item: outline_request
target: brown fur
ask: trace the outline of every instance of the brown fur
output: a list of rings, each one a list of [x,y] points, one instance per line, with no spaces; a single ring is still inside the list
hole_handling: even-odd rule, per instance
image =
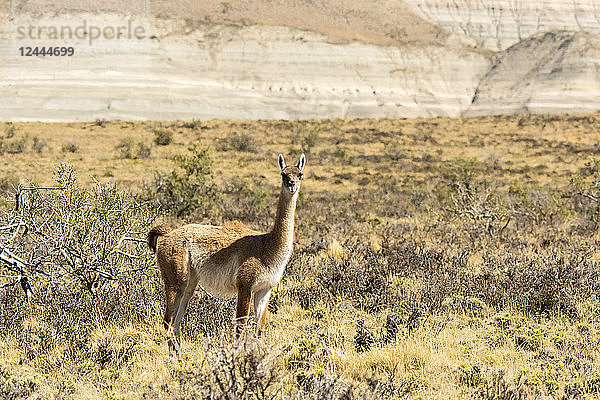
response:
[[[159,225],[154,227],[148,232],[147,239],[147,243],[151,251],[154,253],[156,252],[157,241],[158,237],[166,234],[172,230],[172,228],[166,225]]]
[[[238,222],[227,223],[221,226],[195,225],[186,225],[173,230],[164,226],[158,226],[151,229],[148,235],[149,248],[155,252],[165,286],[166,304],[164,323],[169,333],[179,339],[179,326],[193,292],[199,282],[203,282],[206,290],[225,295],[237,293],[238,301],[235,320],[237,333],[249,317],[251,300],[253,295],[257,314],[259,331],[264,328],[266,308],[271,288],[278,283],[291,252],[293,236],[294,213],[304,165],[304,154],[297,166],[286,166],[282,156],[279,161],[282,172],[282,187],[278,203],[276,219],[272,231],[268,233],[257,232]]]

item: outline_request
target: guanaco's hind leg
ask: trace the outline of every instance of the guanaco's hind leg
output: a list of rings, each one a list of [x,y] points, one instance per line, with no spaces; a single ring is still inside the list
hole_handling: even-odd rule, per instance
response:
[[[240,334],[243,328],[246,324],[249,317],[250,312],[251,300],[251,291],[249,287],[240,287],[238,291],[237,307],[235,320],[234,320],[236,339]]]
[[[169,285],[165,283],[165,295],[166,300],[165,311],[163,322],[168,339],[169,350],[176,350],[176,342],[179,338],[177,333],[174,328],[175,317],[176,317],[178,306],[181,301],[181,290],[174,286]]]
[[[173,329],[178,342],[179,342],[180,338],[180,326],[183,318],[185,314],[190,301],[195,291],[195,289],[198,283],[198,277],[190,277],[185,285],[184,284],[180,290],[181,294],[181,300],[177,303],[177,307],[174,312],[173,321]]]
[[[271,291],[271,289],[263,289],[265,290],[260,290],[254,293],[254,306],[255,314],[257,321],[257,332],[259,336],[264,329],[265,321],[266,321],[267,307]]]

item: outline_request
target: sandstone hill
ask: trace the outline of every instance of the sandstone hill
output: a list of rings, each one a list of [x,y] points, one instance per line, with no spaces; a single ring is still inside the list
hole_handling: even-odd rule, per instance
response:
[[[250,119],[451,116],[527,112],[574,112],[600,109],[599,40],[593,23],[595,2],[576,2],[571,11],[563,5],[561,18],[554,16],[560,2],[546,3],[498,1],[495,18],[488,2],[416,0],[386,0],[375,4],[353,0],[333,0],[157,1],[102,1],[0,1],[0,53],[0,120],[52,120],[238,118]],[[24,57],[19,54],[20,46],[73,46],[74,57]],[[125,25],[142,28],[144,35],[93,39],[93,28],[114,28]],[[84,23],[87,37],[50,38],[48,28],[79,27]],[[46,29],[41,35],[34,34],[40,26]],[[34,35],[22,35],[32,26]]]

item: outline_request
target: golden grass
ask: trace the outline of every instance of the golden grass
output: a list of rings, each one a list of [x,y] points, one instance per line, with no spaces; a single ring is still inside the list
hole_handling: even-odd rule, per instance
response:
[[[111,121],[102,126],[91,123],[24,123],[4,124],[5,130],[14,125],[15,137],[1,139],[6,143],[23,138],[26,142],[25,152],[1,155],[2,177],[7,181],[28,179],[41,184],[51,184],[51,172],[59,161],[71,161],[85,185],[95,178],[101,181],[113,181],[134,189],[151,180],[154,172],[172,169],[171,156],[184,151],[194,140],[218,150],[231,145],[233,135],[248,134],[257,150],[253,151],[236,150],[218,151],[218,157],[213,157],[217,181],[251,179],[274,188],[280,179],[275,157],[280,152],[293,161],[302,149],[308,150],[306,176],[302,190],[313,195],[341,194],[368,189],[392,180],[405,190],[417,187],[431,189],[431,176],[438,172],[425,168],[451,160],[472,158],[486,166],[485,174],[506,184],[515,181],[532,185],[560,187],[568,184],[572,175],[599,153],[600,114],[583,115],[491,117],[448,119],[381,120],[263,121],[201,121],[193,129],[180,122],[133,122]],[[281,366],[304,338],[314,344],[310,369],[331,372],[362,385],[370,377],[380,381],[411,382],[410,396],[423,399],[462,398],[473,389],[461,382],[461,369],[476,366],[484,370],[505,370],[507,381],[514,382],[524,372],[533,382],[538,378],[540,387],[551,381],[539,354],[561,354],[560,341],[549,339],[558,336],[590,346],[586,351],[594,368],[600,367],[597,338],[584,338],[577,327],[564,320],[542,320],[515,312],[510,315],[510,332],[499,329],[495,313],[486,308],[477,317],[452,310],[429,318],[413,331],[401,330],[398,341],[358,353],[354,347],[357,317],[373,330],[381,326],[380,317],[360,311],[347,301],[339,299],[334,309],[326,309],[322,316],[291,303],[284,303],[277,314],[268,316],[268,332],[261,342],[281,354],[277,361]],[[145,391],[165,385],[177,387],[179,372],[206,367],[205,338],[189,338],[184,328],[180,361],[168,354],[157,303],[156,321],[150,324],[119,326],[101,325],[89,335],[93,357],[106,357],[106,365],[98,358],[75,365],[59,363],[70,349],[59,345],[49,354],[29,356],[10,336],[0,342],[0,371],[35,381],[44,397],[101,398],[140,398]],[[170,129],[174,134],[174,142],[167,146],[152,145],[152,153],[149,159],[121,159],[116,146],[125,139],[151,144],[154,138],[153,129]],[[527,351],[511,339],[492,344],[495,335],[516,335],[529,328],[541,330],[539,352]],[[308,260],[308,265],[315,266],[329,257],[339,261],[348,256],[342,237],[327,237],[327,246]],[[47,329],[37,316],[45,310],[33,307],[22,327],[32,336]],[[475,275],[482,264],[485,250],[469,254],[468,266]],[[379,251],[385,243],[373,232],[364,239],[372,250]],[[48,147],[39,154],[32,149],[33,137],[47,141]],[[365,215],[365,223],[386,224],[386,218],[376,215]],[[313,279],[307,276],[304,282],[289,282],[277,290],[291,290]],[[397,217],[396,222],[418,225],[424,223],[411,217]],[[319,323],[322,335],[308,336],[306,328]],[[61,149],[69,139],[78,145],[74,154]],[[403,278],[397,282],[399,289],[421,283]],[[312,131],[318,132],[313,145],[307,146]],[[597,249],[590,252],[591,259],[598,261],[600,253]],[[288,388],[293,385],[294,375],[284,377]],[[599,331],[592,321],[588,324],[594,335]]]
[[[334,190],[341,192],[360,189],[382,175],[391,174],[401,181],[427,185],[427,173],[418,169],[420,159],[424,157],[429,160],[451,160],[457,158],[473,158],[483,162],[499,163],[504,167],[502,178],[520,180],[541,185],[548,183],[567,183],[570,176],[597,152],[600,114],[585,115],[537,116],[508,116],[450,119],[446,118],[398,120],[385,119],[321,120],[300,122],[258,121],[202,121],[197,128],[186,128],[182,122],[133,122],[111,121],[103,127],[90,123],[14,123],[15,137],[4,141],[26,138],[26,151],[20,154],[4,154],[0,160],[4,176],[23,177],[46,184],[56,163],[70,160],[79,172],[82,180],[89,183],[94,177],[102,181],[111,180],[130,186],[150,178],[154,170],[167,170],[173,166],[168,157],[184,151],[192,141],[199,140],[205,145],[218,148],[227,144],[230,136],[236,134],[249,135],[258,145],[258,153],[234,151],[221,152],[214,161],[217,175],[227,179],[237,175],[241,178],[256,177],[256,171],[267,182],[277,182],[276,158],[278,153],[299,152],[311,130],[319,132],[307,157],[308,175],[303,189],[318,192]],[[126,138],[153,146],[150,159],[122,159],[115,147]],[[168,129],[174,132],[174,143],[166,147],[153,145],[154,129]],[[48,148],[38,154],[31,148],[36,137],[47,142]],[[63,152],[62,148],[70,140],[79,147],[75,153]],[[396,162],[382,164],[378,156],[394,155]],[[344,161],[350,157],[359,157],[359,161],[351,163]]]

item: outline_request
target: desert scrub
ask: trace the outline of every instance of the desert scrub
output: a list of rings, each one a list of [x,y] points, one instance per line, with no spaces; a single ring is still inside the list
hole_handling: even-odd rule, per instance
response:
[[[163,129],[155,129],[153,132],[155,137],[154,138],[154,143],[159,146],[166,146],[172,143],[173,137],[173,132],[169,130]]]
[[[6,140],[0,139],[0,154],[19,154],[24,152],[26,147],[26,143],[27,139],[24,137],[19,138],[14,138],[10,140]]]
[[[252,136],[244,132],[240,133],[236,133],[234,132],[222,141],[220,149],[223,151],[228,151],[249,152],[256,153],[260,151],[260,150]]]
[[[151,147],[142,141],[136,143],[133,139],[129,138],[121,140],[115,148],[118,153],[120,158],[129,159],[145,159],[150,157],[151,151]]]
[[[152,185],[146,189],[144,197],[148,199],[154,199],[162,209],[167,210],[178,217],[189,217],[193,212],[207,217],[215,216],[217,194],[213,181],[212,161],[209,148],[200,146],[197,142],[188,148],[189,153],[179,154],[172,157],[175,168],[166,173],[156,171]]]
[[[79,149],[79,147],[74,140],[68,140],[62,145],[61,150],[64,153],[74,153],[78,151]]]
[[[16,131],[15,127],[12,122],[7,122],[9,123],[6,123],[4,131],[5,137],[9,139],[15,136]]]
[[[5,263],[13,278],[19,281],[25,290],[31,284],[35,288],[34,279],[39,280],[42,285],[61,282],[72,290],[79,292],[86,289],[91,295],[110,287],[110,282],[118,279],[119,275],[126,274],[128,269],[148,265],[149,256],[139,254],[142,249],[135,237],[139,238],[157,216],[156,212],[146,205],[137,201],[128,193],[110,184],[97,184],[91,189],[80,187],[75,172],[69,164],[60,164],[55,171],[55,185],[50,189],[39,189],[35,186],[25,188],[19,187],[16,194],[14,207],[3,215],[2,225],[27,227],[27,230],[4,230],[0,238],[3,247],[10,250],[9,259],[18,261],[13,267]],[[143,236],[139,240],[143,243]]]
[[[570,116],[533,116],[422,120],[230,121],[155,123],[134,122],[108,123],[103,129],[89,124],[14,124],[17,140],[24,131],[59,148],[68,136],[81,145],[73,161],[105,181],[125,182],[135,205],[123,214],[135,228],[128,237],[142,239],[148,227],[135,221],[147,198],[156,210],[159,184],[154,184],[152,173],[157,168],[166,180],[173,169],[180,186],[172,204],[193,203],[198,193],[215,202],[211,207],[187,210],[177,218],[178,206],[162,205],[175,227],[185,221],[214,224],[236,219],[266,232],[272,225],[280,171],[265,168],[286,146],[300,152],[311,127],[319,124],[297,210],[294,252],[281,283],[270,300],[265,335],[259,339],[278,381],[266,393],[286,398],[366,398],[481,399],[596,398],[600,392],[599,347],[600,294],[598,284],[600,245],[593,223],[595,203],[583,195],[597,183],[590,160],[596,156],[598,117],[590,119]],[[10,374],[1,384],[2,396],[81,398],[102,396],[120,398],[187,398],[220,391],[206,360],[217,360],[216,350],[229,356],[235,300],[214,299],[198,289],[183,321],[182,364],[170,360],[161,320],[163,288],[154,260],[142,242],[124,240],[119,247],[96,216],[88,230],[94,237],[108,234],[106,247],[80,233],[73,236],[46,207],[28,231],[20,227],[15,238],[32,250],[19,253],[21,259],[52,275],[55,280],[26,266],[34,294],[26,304],[19,276],[2,263],[0,275],[0,370]],[[184,147],[201,139],[204,147],[210,146],[210,170],[203,169],[204,185],[197,184],[193,150],[183,153],[190,165],[185,169],[157,149],[152,160],[129,162],[100,161],[88,131],[104,136],[112,149],[123,138],[132,137],[161,128],[187,133],[178,137]],[[52,186],[51,168],[32,171],[26,154],[6,157],[0,208],[14,217],[15,189],[32,172],[33,181]],[[262,152],[238,154],[221,148],[232,132],[248,132]],[[58,240],[49,240],[47,252],[36,239],[44,222],[55,235],[65,235],[74,269],[56,249]],[[459,211],[480,204],[499,214],[488,232],[488,219],[476,220]],[[77,180],[80,189],[114,197],[86,176]],[[0,228],[1,245],[10,252],[11,231]],[[56,154],[47,150],[34,156],[42,167]],[[476,195],[458,202],[458,182]],[[148,198],[135,183],[145,176],[151,184]],[[333,156],[338,145],[348,153],[347,160]],[[580,175],[584,181],[580,191],[569,180]],[[238,388],[243,380],[237,370],[231,387]],[[370,345],[369,350],[356,352],[356,342]],[[91,194],[81,208],[90,214],[89,205]],[[370,334],[357,327],[360,319]],[[226,355],[218,361],[231,366]],[[488,188],[492,196],[482,203]]]
[[[592,158],[585,165],[571,180],[571,194],[574,205],[577,212],[583,220],[587,222],[587,228],[591,231],[597,230],[600,225],[600,159]]]

